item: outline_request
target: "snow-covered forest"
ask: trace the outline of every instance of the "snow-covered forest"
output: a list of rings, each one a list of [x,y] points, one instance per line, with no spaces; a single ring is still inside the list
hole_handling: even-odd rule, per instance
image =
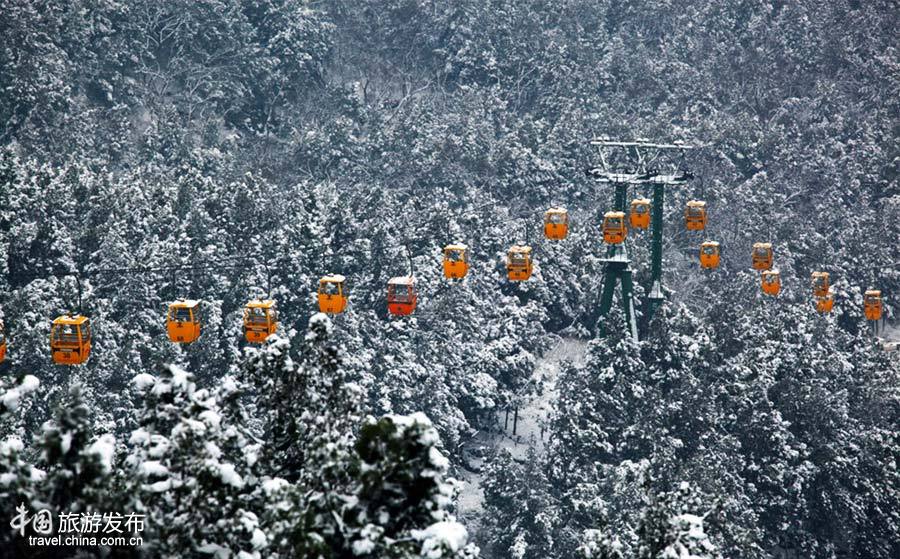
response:
[[[0,0],[0,316],[8,344],[0,372],[0,557],[143,557],[435,559],[882,559],[900,556],[900,355],[883,350],[863,312],[863,292],[882,290],[887,338],[900,308],[900,9],[898,0],[328,0]],[[696,147],[681,162],[695,178],[666,192],[663,245],[666,301],[634,341],[617,306],[605,317],[598,312],[606,251],[600,223],[613,204],[613,188],[584,173],[600,162],[591,138],[685,140]],[[36,524],[18,528],[26,513],[143,515],[142,544],[34,546]],[[52,364],[49,338],[52,320],[68,312],[89,316],[93,335],[90,359],[76,367]],[[168,304],[182,298],[201,300],[202,336],[192,344],[172,344],[165,331]],[[241,317],[248,299],[275,299],[281,324],[265,344],[246,344]],[[644,316],[650,275],[649,231],[629,231],[637,314]],[[777,298],[763,294],[749,258],[754,242],[772,242],[783,285]],[[415,275],[419,306],[408,318],[389,315],[385,297],[390,277]],[[348,309],[332,317],[317,313],[317,280],[328,272],[345,275]],[[472,265],[465,280],[446,280],[441,269],[442,248],[453,241],[468,244]],[[527,282],[508,281],[505,254],[516,242],[533,246],[534,274]],[[541,216],[552,205],[568,208],[572,226],[565,240],[543,239]],[[810,274],[830,272],[835,309],[819,314],[811,295]],[[684,208],[693,199],[706,201],[710,218],[704,232],[685,231]],[[714,271],[699,268],[697,249],[707,239],[722,243],[722,264]],[[628,197],[651,196],[638,184]]]

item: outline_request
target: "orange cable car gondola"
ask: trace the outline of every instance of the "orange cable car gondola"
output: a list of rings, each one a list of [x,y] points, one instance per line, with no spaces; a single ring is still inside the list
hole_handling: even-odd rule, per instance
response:
[[[830,287],[830,277],[828,272],[813,272],[812,277],[812,281],[813,295],[816,297],[825,297],[828,295]]]
[[[252,343],[264,343],[268,337],[276,332],[278,327],[277,316],[277,311],[275,308],[275,301],[271,300],[251,300],[245,306],[243,318],[243,328],[246,341]]]
[[[346,309],[347,303],[347,298],[345,290],[345,282],[346,278],[343,275],[331,274],[320,278],[318,286],[317,299],[320,312],[330,314],[340,314]]]
[[[387,300],[389,313],[396,316],[406,316],[413,313],[417,304],[417,294],[415,282],[415,278],[411,276],[404,276],[391,278],[388,283]]]
[[[867,290],[864,295],[864,311],[866,319],[870,321],[877,321],[881,319],[883,314],[883,305],[882,294],[880,290]]]
[[[90,355],[92,335],[89,318],[79,315],[62,315],[54,320],[52,324],[50,339],[52,360],[55,364],[76,365],[84,363]]]
[[[707,222],[707,215],[706,202],[693,200],[688,202],[685,211],[686,228],[690,231],[701,231],[705,229]]]
[[[531,246],[514,245],[508,250],[506,266],[507,268],[508,279],[512,281],[523,281],[528,280],[531,276],[533,271],[532,250]]]
[[[631,201],[630,214],[630,224],[632,228],[641,229],[645,229],[649,227],[650,223],[650,200],[645,198],[639,198]]]
[[[169,305],[167,317],[167,331],[169,339],[173,342],[178,343],[192,343],[200,337],[201,329],[200,301],[196,300],[178,300]]]
[[[562,208],[549,208],[544,215],[544,234],[547,239],[557,240],[561,240],[566,238],[568,231],[568,213],[566,209]]]
[[[820,297],[816,297],[816,310],[820,313],[824,314],[832,311],[834,303],[834,294],[830,291],[825,295]]]
[[[762,271],[771,269],[773,265],[774,257],[773,249],[771,243],[754,243],[752,253],[752,267],[756,270]]]
[[[624,212],[619,212],[615,211],[605,213],[602,227],[603,229],[604,241],[609,244],[618,244],[623,243],[627,235],[627,231],[625,223],[625,216]]]
[[[468,257],[468,246],[458,243],[445,246],[443,253],[443,272],[445,277],[451,279],[459,279],[466,276],[469,268]]]
[[[761,286],[764,293],[774,296],[779,294],[781,287],[780,271],[775,270],[771,270],[767,271],[764,271],[761,276]]]
[[[700,251],[700,264],[703,269],[714,269],[718,267],[720,262],[720,247],[718,242],[710,241],[706,241],[701,244]]]
[[[0,364],[5,360],[7,348],[7,343],[2,322],[0,322]]]

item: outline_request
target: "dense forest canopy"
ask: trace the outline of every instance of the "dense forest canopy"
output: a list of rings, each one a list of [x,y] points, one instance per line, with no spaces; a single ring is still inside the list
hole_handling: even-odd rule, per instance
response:
[[[900,290],[900,4],[896,1],[612,0],[224,0],[122,1],[0,0],[0,316],[10,343],[0,371],[0,519],[8,523],[19,505],[60,512],[135,512],[147,515],[143,546],[44,548],[45,556],[462,558],[900,557],[900,364],[875,346],[861,303],[866,288],[883,290],[887,323],[894,321]],[[612,188],[584,175],[598,160],[589,139],[602,136],[696,143],[683,162],[696,178],[666,192],[664,243],[666,300],[639,343],[625,335],[624,316],[597,314],[604,269],[600,218],[613,206]],[[561,337],[587,343],[582,362],[562,362],[540,449],[521,456],[489,448],[480,469],[482,509],[457,514],[458,477],[473,471],[467,445],[527,399],[545,396],[532,374]],[[90,316],[94,338],[89,362],[75,368],[52,365],[48,341],[51,319],[70,310]],[[246,300],[265,295],[277,301],[281,324],[268,344],[246,349],[240,322]],[[167,340],[164,318],[168,302],[185,297],[203,300],[203,336],[186,347]],[[785,286],[776,299],[763,295],[749,265],[751,244],[771,241]],[[317,279],[330,271],[347,277],[349,312],[330,318],[315,314]],[[420,305],[410,318],[390,318],[384,301],[387,280],[414,272]],[[639,313],[649,286],[649,234],[628,233]],[[533,279],[513,284],[505,278],[505,251],[518,241],[535,247]],[[449,283],[440,270],[441,247],[458,240],[472,250],[467,279]],[[569,238],[553,243],[541,238],[540,215],[554,204],[570,209]],[[836,300],[833,313],[820,316],[811,301],[810,273],[830,271]],[[683,230],[683,210],[691,198],[708,202],[710,224],[702,235]],[[38,556],[17,531],[0,529],[0,556]],[[719,270],[699,270],[696,248],[709,237],[723,246]]]

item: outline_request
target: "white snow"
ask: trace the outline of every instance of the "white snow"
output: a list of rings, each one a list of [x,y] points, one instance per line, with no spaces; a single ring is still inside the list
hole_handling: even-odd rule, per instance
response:
[[[168,450],[170,445],[169,441],[164,435],[152,435],[150,438],[151,447],[148,452],[148,455],[153,458],[158,458],[164,456]]]
[[[210,426],[216,428],[221,424],[221,419],[218,413],[212,410],[205,410],[199,414],[200,419]]]
[[[266,494],[271,496],[274,493],[286,488],[290,485],[285,479],[277,477],[274,478],[263,480],[262,487]]]
[[[32,392],[38,388],[40,384],[39,380],[35,376],[31,375],[26,375],[22,380],[21,384],[18,388],[22,394],[27,394]]]
[[[110,473],[112,469],[115,452],[115,438],[112,434],[108,433],[102,435],[93,443],[87,448],[87,453],[95,455],[100,459],[101,466],[105,473]]]
[[[159,476],[166,476],[169,472],[168,468],[158,461],[145,461],[140,466],[140,472],[144,477]]]
[[[706,552],[714,551],[715,547],[709,540],[703,529],[703,517],[684,513],[671,518],[669,522],[676,531],[676,539],[666,547],[660,555],[661,559],[702,559],[708,556]],[[703,554],[698,556],[695,551]]]
[[[173,374],[173,378],[172,382],[174,386],[184,387],[188,384],[188,377],[189,373],[180,367],[176,365],[170,365],[170,370]]]
[[[223,392],[227,395],[229,395],[239,391],[239,387],[235,378],[230,375],[226,375],[222,380],[221,388]]]
[[[431,447],[429,454],[429,458],[432,465],[438,470],[442,472],[447,470],[449,466],[449,460],[445,457],[435,448]]]
[[[255,528],[250,542],[254,549],[260,549],[266,546],[268,542],[268,539],[263,531],[258,528]]]
[[[219,476],[225,484],[232,486],[239,489],[243,487],[244,483],[242,478],[235,470],[234,464],[226,463],[217,463]]]
[[[358,556],[362,556],[370,554],[374,551],[375,545],[371,540],[365,539],[360,539],[354,541],[352,545],[352,550],[354,555]]]
[[[424,530],[412,530],[413,537],[422,541],[421,556],[427,559],[438,559],[444,556],[443,551],[445,549],[455,552],[460,550],[467,544],[468,536],[466,528],[460,523],[453,521],[436,522]]]
[[[17,388],[13,388],[4,393],[3,397],[0,400],[9,411],[13,412],[18,409],[20,400],[21,394]]]
[[[8,456],[13,453],[19,453],[24,449],[24,445],[21,439],[15,435],[0,442],[0,455]]]
[[[142,428],[138,428],[132,432],[129,439],[129,443],[136,446],[142,445],[150,440],[150,434],[146,430]]]
[[[156,482],[148,485],[144,485],[143,488],[144,490],[155,493],[159,493],[168,491],[171,487],[171,482],[170,478],[165,480]]]
[[[562,361],[571,361],[576,368],[584,367],[589,342],[573,338],[563,338],[557,345],[538,359],[528,385],[543,387],[539,394],[525,400],[520,407],[516,435],[512,436],[513,412],[509,413],[509,424],[505,432],[498,434],[490,432],[481,432],[466,445],[470,447],[489,447],[495,449],[506,449],[517,459],[524,460],[530,447],[540,454],[543,450],[545,442],[541,435],[542,429],[558,396],[556,382]],[[459,514],[469,527],[476,527],[483,505],[482,474],[462,469],[461,474],[461,489],[457,505]],[[500,426],[504,424],[504,410],[497,409]],[[473,464],[478,465],[480,459],[472,459]]]
[[[142,391],[152,385],[156,384],[157,380],[155,376],[145,373],[141,373],[132,378],[132,382],[138,391]]]
[[[230,550],[220,545],[213,543],[205,543],[197,548],[198,552],[211,555],[216,559],[228,559],[231,554]]]
[[[60,440],[60,446],[62,454],[67,454],[70,449],[73,436],[71,432],[66,432],[61,435]]]

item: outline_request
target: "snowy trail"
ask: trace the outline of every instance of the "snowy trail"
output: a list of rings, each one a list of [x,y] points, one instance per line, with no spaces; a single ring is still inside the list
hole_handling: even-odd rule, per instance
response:
[[[538,454],[543,453],[545,440],[543,430],[558,395],[556,384],[562,362],[569,361],[579,368],[584,366],[588,341],[571,338],[562,338],[559,343],[539,359],[532,374],[531,382],[540,388],[537,393],[528,397],[519,410],[516,434],[513,435],[513,413],[509,415],[508,424],[504,430],[505,412],[499,412],[497,420],[502,432],[482,432],[465,446],[470,463],[478,472],[460,470],[461,491],[458,503],[457,515],[474,534],[479,529],[484,497],[481,485],[482,479],[481,468],[483,455],[502,448],[507,449],[518,460],[524,460],[529,448],[533,448]]]
[[[900,326],[894,326],[886,323],[880,337],[884,340],[884,349],[888,351],[900,351]]]

